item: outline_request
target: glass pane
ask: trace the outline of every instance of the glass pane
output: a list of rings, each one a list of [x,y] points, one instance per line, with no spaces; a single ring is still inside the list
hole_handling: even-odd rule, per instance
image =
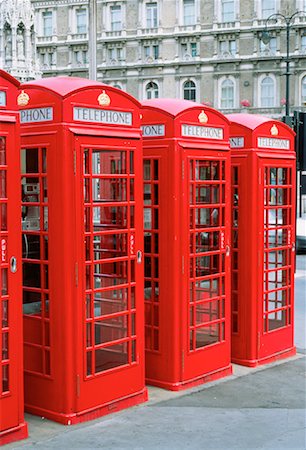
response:
[[[6,165],[6,138],[0,136],[0,165]]]
[[[196,336],[196,348],[200,348],[209,345],[216,343],[220,341],[220,334],[219,329],[220,325],[218,324],[211,324],[213,325],[209,325],[199,328],[197,328],[195,332]]]
[[[93,150],[92,155],[92,174],[127,174],[126,161],[126,152],[121,151],[109,150],[103,150],[99,151],[97,150]]]
[[[121,234],[118,234],[94,236],[93,248],[94,254],[94,260],[100,260],[109,258],[113,258],[125,256],[128,256],[127,241],[127,236],[126,232]]]
[[[120,284],[124,284],[128,282],[128,261],[120,261],[118,262],[111,262],[107,263],[95,264],[94,283],[94,289],[102,288],[110,286],[115,286]]]
[[[126,338],[128,331],[128,315],[122,315],[124,316],[112,317],[100,321],[96,321],[94,327],[95,341],[95,345],[98,345],[120,339]]]
[[[114,178],[104,179],[92,178],[92,192],[94,202],[114,202],[125,201],[127,200],[126,185],[126,179],[118,178]]]
[[[94,292],[94,316],[97,317],[116,313],[124,311],[128,308],[128,292],[127,288],[122,289],[110,290],[99,292]]]
[[[101,349],[95,349],[95,373],[98,373],[110,369],[123,365],[128,364],[128,343],[124,343],[120,344],[114,345]]]

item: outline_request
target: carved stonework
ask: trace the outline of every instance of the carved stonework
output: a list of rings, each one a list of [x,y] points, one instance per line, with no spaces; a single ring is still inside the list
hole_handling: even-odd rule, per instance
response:
[[[41,76],[36,56],[36,44],[34,20],[34,11],[30,0],[0,0],[0,66],[17,78],[23,81],[37,78]]]

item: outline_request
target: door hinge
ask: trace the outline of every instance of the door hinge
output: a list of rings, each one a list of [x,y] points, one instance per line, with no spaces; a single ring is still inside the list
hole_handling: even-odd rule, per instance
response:
[[[184,161],[182,161],[182,179],[184,179]]]
[[[76,379],[76,394],[79,399],[80,396],[80,376],[81,375],[77,374]]]
[[[182,350],[182,372],[184,372],[185,365],[184,350]]]
[[[259,352],[261,345],[261,336],[260,332],[258,332],[257,339],[257,346]]]
[[[75,279],[76,287],[78,287],[78,264],[76,261],[75,266]]]
[[[73,158],[74,158],[73,164],[74,170],[73,168],[74,172],[74,175],[76,175],[76,149],[74,149],[74,154]]]
[[[184,256],[182,256],[182,274],[184,274]]]

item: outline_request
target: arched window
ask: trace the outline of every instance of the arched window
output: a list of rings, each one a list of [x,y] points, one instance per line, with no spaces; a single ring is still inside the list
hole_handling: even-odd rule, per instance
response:
[[[149,99],[158,98],[159,94],[158,84],[157,86],[157,84],[153,82],[149,82],[146,87],[146,98]]]
[[[304,76],[302,80],[301,99],[301,104],[302,106],[306,106],[306,76]]]
[[[275,105],[275,85],[274,81],[271,77],[267,76],[262,79],[261,84],[261,107],[274,107]]]
[[[229,109],[234,108],[234,83],[231,79],[227,79],[222,82],[221,87],[221,108],[224,109]]]
[[[196,86],[194,82],[189,80],[190,81],[186,81],[183,86],[183,91],[184,99],[194,101],[196,101]]]

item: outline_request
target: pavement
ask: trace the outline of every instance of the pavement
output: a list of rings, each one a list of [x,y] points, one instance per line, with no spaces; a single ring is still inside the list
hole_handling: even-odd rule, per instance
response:
[[[233,376],[181,392],[172,392],[149,386],[149,402],[93,421],[71,426],[64,426],[35,416],[25,415],[29,426],[29,438],[6,446],[5,450],[21,448],[26,449],[75,449],[149,450],[157,449],[208,450],[213,449],[232,450],[241,449],[306,450],[306,255],[297,256],[295,291],[295,341],[298,352],[296,356],[256,368],[233,365]]]

